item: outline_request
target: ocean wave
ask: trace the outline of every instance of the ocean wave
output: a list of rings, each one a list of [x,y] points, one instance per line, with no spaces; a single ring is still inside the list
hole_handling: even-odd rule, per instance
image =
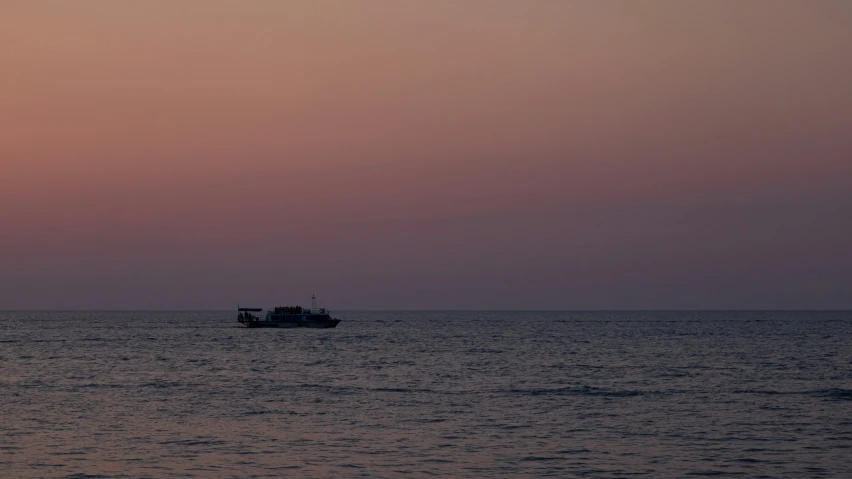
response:
[[[574,387],[565,387],[563,388],[538,388],[522,389],[514,388],[507,391],[512,394],[528,395],[533,396],[588,396],[611,397],[631,397],[651,395],[656,395],[671,394],[678,391],[633,390],[621,389],[616,390],[587,387],[578,388]]]
[[[797,391],[783,391],[767,389],[739,389],[732,391],[735,394],[770,395],[768,396],[781,395],[801,395],[823,397],[827,399],[838,400],[852,400],[852,389],[832,388],[824,389]]]
[[[852,400],[852,389],[831,388],[819,391],[819,395],[831,400]]]
[[[161,441],[157,444],[164,445],[193,446],[207,446],[224,445],[228,443],[225,441],[213,439],[204,439],[198,438],[200,439],[174,440]]]

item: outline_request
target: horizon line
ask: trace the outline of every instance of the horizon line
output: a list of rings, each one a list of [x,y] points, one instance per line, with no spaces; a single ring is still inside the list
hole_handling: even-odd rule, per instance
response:
[[[633,309],[629,308],[601,309],[551,309],[516,308],[498,309],[456,308],[422,309],[400,309],[396,308],[390,309],[357,308],[353,309],[343,308],[335,308],[334,311],[358,312],[852,312],[852,308],[848,309],[825,309],[817,308],[795,309],[771,308],[753,308],[739,309],[735,308],[703,309],[677,308],[670,309],[648,308]],[[230,309],[98,309],[82,309],[78,308],[60,309],[43,309],[19,308],[17,309],[0,309],[0,312],[218,312],[233,311]],[[325,308],[331,312],[332,308]]]

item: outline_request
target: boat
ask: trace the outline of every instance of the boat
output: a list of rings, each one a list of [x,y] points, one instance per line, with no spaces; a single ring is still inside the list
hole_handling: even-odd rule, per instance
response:
[[[300,306],[293,306],[275,307],[266,311],[264,317],[254,314],[263,312],[263,308],[250,308],[238,307],[238,316],[237,321],[244,326],[250,328],[293,328],[297,327],[316,328],[335,328],[342,320],[331,317],[331,312],[325,308],[316,308],[316,298],[315,294],[312,298],[312,307],[308,309]]]

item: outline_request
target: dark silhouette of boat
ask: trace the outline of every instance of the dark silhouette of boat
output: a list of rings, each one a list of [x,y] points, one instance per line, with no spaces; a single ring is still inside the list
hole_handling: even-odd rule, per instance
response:
[[[294,306],[276,307],[266,311],[263,317],[253,314],[262,312],[263,308],[246,308],[238,307],[238,316],[237,321],[246,327],[253,328],[294,328],[298,327],[315,328],[334,328],[340,323],[340,319],[332,318],[328,309],[316,307],[316,299],[315,294],[312,298],[312,305],[310,309]]]

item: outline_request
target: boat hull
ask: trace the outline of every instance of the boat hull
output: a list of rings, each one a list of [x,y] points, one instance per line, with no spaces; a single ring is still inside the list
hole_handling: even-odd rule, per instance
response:
[[[331,320],[314,321],[306,320],[284,321],[271,321],[263,320],[242,322],[243,325],[248,328],[333,328],[337,326],[341,320],[339,319],[329,319]]]
[[[268,310],[265,316],[259,317],[252,313],[263,311],[259,308],[238,308],[239,314],[236,320],[245,327],[252,328],[335,328],[342,320],[332,318],[328,310],[321,308],[306,309],[296,306],[294,307],[278,307]]]

